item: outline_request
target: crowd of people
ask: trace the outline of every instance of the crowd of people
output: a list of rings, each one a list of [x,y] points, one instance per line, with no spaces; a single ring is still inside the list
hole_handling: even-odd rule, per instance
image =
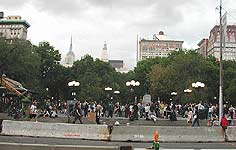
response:
[[[34,99],[32,103],[29,107],[29,119],[41,117],[49,117],[53,118],[58,117],[58,114],[65,114],[70,116],[74,116],[73,124],[78,120],[82,123],[81,117],[88,117],[89,112],[94,112],[96,115],[96,121],[99,125],[101,117],[113,118],[114,117],[122,117],[129,118],[130,121],[137,120],[141,118],[145,118],[147,120],[151,120],[155,122],[160,118],[169,119],[172,121],[177,121],[177,116],[181,116],[186,119],[188,124],[191,126],[200,126],[199,119],[204,119],[208,120],[209,126],[219,125],[219,109],[218,104],[213,104],[204,102],[194,103],[178,104],[170,103],[166,103],[163,101],[154,102],[150,103],[128,103],[122,104],[118,102],[114,103],[110,101],[107,105],[101,102],[92,101],[90,102],[84,101],[77,101],[70,107],[68,107],[68,104],[59,100],[55,102],[51,99],[45,99],[41,105]],[[230,120],[236,118],[236,110],[233,106],[228,104],[224,104],[223,114]],[[9,116],[17,112],[16,105],[20,104],[9,100],[8,110]]]

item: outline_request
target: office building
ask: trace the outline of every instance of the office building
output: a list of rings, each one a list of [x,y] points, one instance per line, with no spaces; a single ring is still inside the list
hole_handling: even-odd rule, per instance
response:
[[[8,40],[19,39],[27,40],[27,30],[30,26],[30,24],[26,21],[21,19],[21,16],[8,16],[8,17],[0,19],[0,37],[2,37]]]

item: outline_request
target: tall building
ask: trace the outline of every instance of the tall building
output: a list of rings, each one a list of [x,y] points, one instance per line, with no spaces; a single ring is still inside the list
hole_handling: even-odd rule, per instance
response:
[[[8,17],[0,19],[0,37],[6,38],[7,40],[18,39],[22,39],[26,40],[27,36],[27,30],[30,26],[30,24],[26,21],[21,19],[21,16],[8,16]]]
[[[225,50],[223,47],[222,52],[223,52],[222,55],[223,60],[236,60],[236,25],[228,25],[227,28],[225,43]],[[210,32],[210,34],[207,45],[206,54],[207,58],[209,56],[215,56],[218,60],[220,57],[220,29],[219,25],[215,25]],[[205,47],[206,43],[204,42],[199,42],[199,44],[198,44],[201,50],[201,47]],[[207,40],[206,38],[205,40]]]
[[[108,57],[108,53],[107,46],[106,42],[104,42],[104,46],[102,51],[101,60],[105,62],[108,62],[109,61]]]
[[[71,39],[69,51],[66,55],[65,60],[63,65],[66,67],[72,67],[75,60],[75,55],[73,51],[72,50],[72,36]]]
[[[172,40],[167,37],[162,30],[161,32],[160,30],[159,34],[154,34],[152,40],[145,39],[141,39],[139,42],[139,61],[148,58],[163,57],[167,57],[169,53],[170,53],[173,51],[177,51],[180,49],[182,49],[183,41]]]

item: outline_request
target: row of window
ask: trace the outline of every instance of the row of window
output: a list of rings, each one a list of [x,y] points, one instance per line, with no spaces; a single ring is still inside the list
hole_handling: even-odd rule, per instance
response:
[[[0,28],[20,28],[24,26],[20,24],[15,24],[13,25],[0,25]]]
[[[182,44],[174,43],[151,43],[153,44],[148,43],[144,44],[146,43],[142,43],[141,46],[142,47],[157,47],[155,48],[162,47],[177,48],[183,47],[182,46]]]

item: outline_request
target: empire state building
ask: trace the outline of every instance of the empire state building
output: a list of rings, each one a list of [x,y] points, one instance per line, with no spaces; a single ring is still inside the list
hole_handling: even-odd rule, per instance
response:
[[[69,52],[67,53],[65,58],[64,65],[66,67],[72,67],[75,60],[75,55],[73,51],[72,50],[72,38],[71,36],[71,40]]]

